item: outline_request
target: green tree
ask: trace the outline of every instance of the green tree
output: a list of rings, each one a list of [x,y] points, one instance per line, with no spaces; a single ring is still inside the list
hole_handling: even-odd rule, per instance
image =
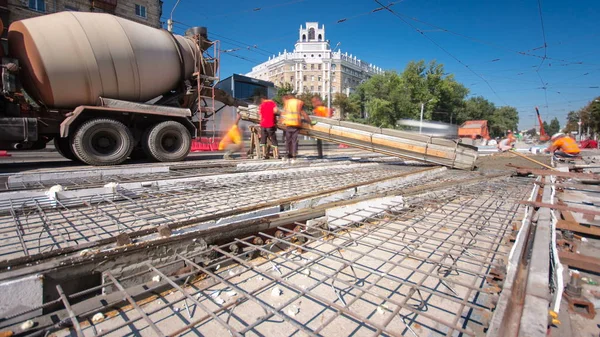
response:
[[[546,125],[546,122],[544,122],[544,126],[547,133],[550,136],[560,131],[560,125],[559,121],[556,117],[552,119],[549,125]]]
[[[528,130],[523,133],[526,134],[530,136],[531,137],[535,137],[537,134],[536,128],[532,128]]]
[[[377,98],[373,98],[367,102],[367,108],[369,112],[368,120],[369,124],[374,125],[378,127],[389,128],[394,128],[396,124],[397,119],[395,115],[393,104],[392,102],[383,99]]]
[[[570,111],[567,116],[566,127],[565,125],[564,131],[569,133],[573,131],[578,131],[579,127],[578,123],[581,119],[582,127],[582,133],[587,133],[588,127],[591,133],[600,133],[600,97],[596,97],[582,108],[576,111]]]
[[[344,94],[342,93],[336,93],[333,97],[332,105],[337,109],[340,115],[341,119],[346,119],[346,116],[357,116],[360,111],[360,107],[359,103],[356,99],[352,99]]]
[[[589,118],[586,124],[583,124],[586,128],[583,132],[587,132],[588,125],[591,132],[596,133],[600,132],[600,97],[598,97],[588,104],[584,109],[588,112]]]
[[[500,137],[505,135],[507,130],[516,130],[519,121],[518,112],[514,107],[505,106],[496,108],[488,119],[488,126],[490,130],[490,135],[494,137]]]
[[[544,120],[542,124],[544,129],[547,134],[551,135],[553,134],[549,132],[549,128],[550,128],[549,124],[545,121]]]
[[[457,124],[461,124],[468,120],[488,120],[494,113],[496,109],[495,105],[491,102],[481,96],[472,97],[465,101],[462,107],[458,109],[458,113],[456,118]]]
[[[277,88],[277,93],[273,100],[280,105],[284,104],[283,103],[282,97],[287,94],[289,94],[293,92],[293,87],[291,83],[285,82],[282,86]]]
[[[357,87],[354,93],[349,98],[349,102],[354,106],[345,113],[348,119],[360,122],[363,112],[367,117],[365,122],[381,127],[395,127],[398,120],[404,118],[419,119],[422,103],[424,107],[424,119],[455,123],[460,124],[468,120],[488,120],[491,133],[498,136],[503,136],[508,129],[516,129],[518,122],[518,114],[515,108],[509,107],[497,107],[491,102],[480,96],[466,99],[469,92],[465,86],[455,80],[454,75],[445,73],[443,65],[433,61],[426,63],[422,60],[409,62],[403,72],[399,74],[393,71],[375,75]]]
[[[567,134],[573,131],[577,131],[578,129],[579,113],[576,111],[570,111],[567,116],[567,119],[566,124],[564,130]]]
[[[312,99],[315,95],[319,97],[321,96],[308,92],[306,92],[299,95],[297,95],[297,98],[303,101],[304,105],[304,110],[305,110],[310,112],[314,110],[314,107],[312,103]]]

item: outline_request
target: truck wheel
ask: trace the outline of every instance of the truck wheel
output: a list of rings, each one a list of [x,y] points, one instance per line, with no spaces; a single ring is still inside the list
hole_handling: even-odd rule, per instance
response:
[[[75,155],[71,147],[70,140],[69,138],[63,138],[58,137],[54,138],[54,144],[55,148],[59,154],[65,158],[70,160],[79,162],[79,160]]]
[[[78,128],[73,137],[73,151],[77,157],[87,164],[99,166],[104,165],[116,165],[125,161],[132,151],[134,144],[134,139],[129,129],[122,123],[116,120],[99,118],[88,121],[83,124]]]
[[[180,123],[173,121],[165,121],[153,126],[148,133],[146,137],[142,140],[145,152],[151,157],[156,160],[162,162],[181,161],[188,155],[191,147],[191,136],[189,131]]]

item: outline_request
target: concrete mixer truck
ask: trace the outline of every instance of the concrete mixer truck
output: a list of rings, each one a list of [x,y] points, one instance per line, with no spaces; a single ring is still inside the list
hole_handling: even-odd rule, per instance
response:
[[[205,58],[205,52],[213,43],[208,40],[206,27],[189,28],[184,37],[108,14],[75,12],[61,12],[15,22],[8,28],[8,53],[2,56],[1,72],[2,92],[0,99],[0,150],[24,150],[43,149],[50,141],[64,157],[91,165],[117,165],[129,158],[145,157],[157,161],[180,161],[186,157],[202,119],[202,101],[209,97],[231,106],[246,105],[223,92],[213,88],[217,58]]]

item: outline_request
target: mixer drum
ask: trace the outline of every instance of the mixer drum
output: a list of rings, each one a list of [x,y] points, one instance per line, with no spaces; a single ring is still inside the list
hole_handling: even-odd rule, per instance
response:
[[[99,96],[137,102],[144,102],[174,89],[184,80],[191,77],[194,71],[194,62],[199,52],[197,46],[191,39],[108,14],[75,12],[62,12],[14,22],[10,27],[8,35],[9,55],[19,60],[21,68],[21,80],[26,91],[35,99],[52,108],[73,108],[80,105],[96,105]]]

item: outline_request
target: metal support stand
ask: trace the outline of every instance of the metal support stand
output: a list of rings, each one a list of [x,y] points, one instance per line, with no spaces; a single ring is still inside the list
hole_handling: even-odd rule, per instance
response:
[[[323,144],[321,139],[317,139],[317,146],[318,158],[321,159],[323,158]]]

